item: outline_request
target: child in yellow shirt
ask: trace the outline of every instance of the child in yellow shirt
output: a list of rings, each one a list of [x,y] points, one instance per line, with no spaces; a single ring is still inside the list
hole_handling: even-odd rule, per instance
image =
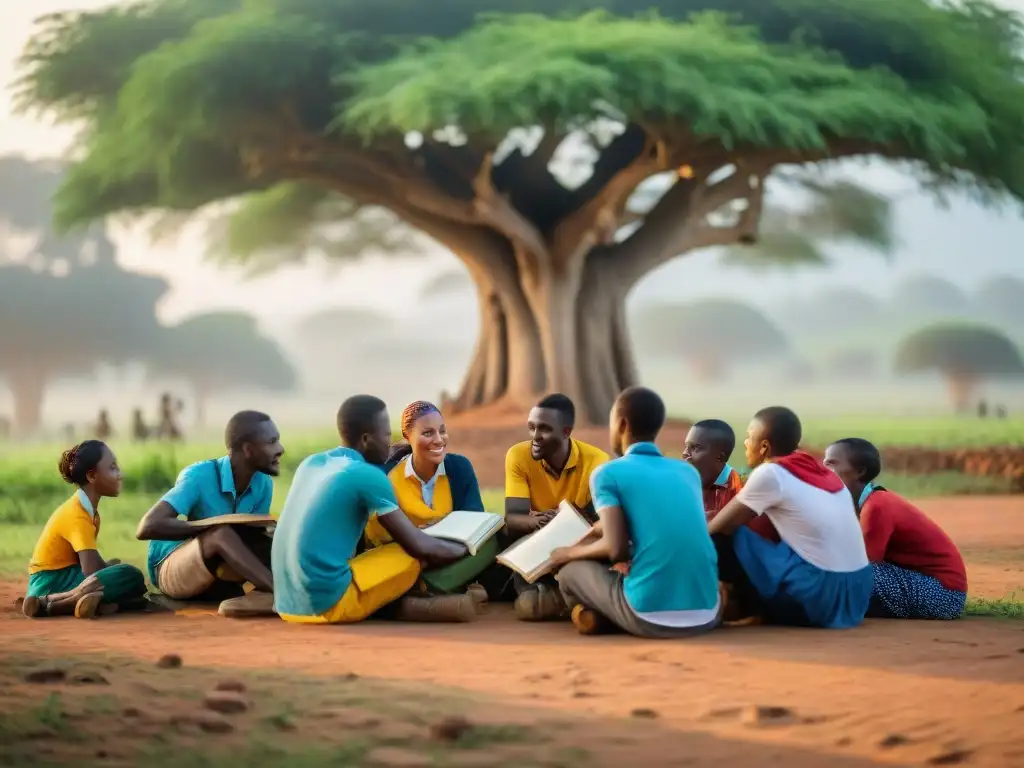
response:
[[[145,580],[141,570],[132,565],[104,561],[97,550],[97,538],[100,526],[99,506],[101,498],[118,496],[121,490],[122,476],[113,452],[100,440],[88,440],[64,452],[58,465],[62,478],[67,482],[78,486],[78,490],[50,516],[35,547],[29,567],[28,591],[23,606],[24,614],[32,618],[72,614],[80,618],[94,618],[102,605],[123,605],[140,602],[146,595]]]

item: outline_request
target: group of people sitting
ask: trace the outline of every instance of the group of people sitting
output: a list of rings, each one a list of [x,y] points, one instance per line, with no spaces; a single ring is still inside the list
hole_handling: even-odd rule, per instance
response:
[[[488,602],[511,602],[521,621],[570,620],[582,635],[615,630],[653,639],[691,636],[725,624],[769,623],[834,628],[858,626],[865,617],[955,619],[964,609],[967,586],[964,562],[950,538],[918,508],[875,482],[882,471],[879,450],[866,440],[848,437],[829,446],[823,461],[799,449],[802,427],[796,414],[784,407],[764,408],[750,421],[743,447],[750,473],[745,482],[730,464],[736,436],[724,420],[701,420],[690,429],[681,459],[665,456],[655,444],[667,417],[662,399],[651,389],[636,387],[621,392],[609,415],[609,442],[614,456],[572,437],[576,413],[570,398],[556,393],[540,400],[527,416],[528,440],[514,445],[505,456],[505,527],[476,553],[422,531],[456,510],[485,511],[477,478],[468,458],[448,451],[448,434],[442,412],[429,402],[414,402],[401,413],[402,444],[392,447],[392,424],[384,401],[364,394],[345,400],[336,417],[341,446],[307,457],[298,467],[275,528],[223,524],[196,526],[193,522],[233,514],[268,515],[283,452],[279,431],[268,415],[246,410],[233,416],[226,428],[227,455],[189,466],[138,525],[138,538],[149,541],[149,582],[170,599],[227,602],[261,600],[287,623],[346,624],[374,617],[416,621],[468,621]],[[101,558],[97,550],[101,499],[119,494],[122,477],[113,452],[101,441],[87,441],[64,453],[60,473],[79,490],[49,518],[33,554],[24,611],[30,617],[73,615],[84,618],[147,605],[147,585],[140,569]],[[531,584],[495,561],[500,550],[547,525],[568,501],[594,524],[585,539],[551,553],[552,573]]]

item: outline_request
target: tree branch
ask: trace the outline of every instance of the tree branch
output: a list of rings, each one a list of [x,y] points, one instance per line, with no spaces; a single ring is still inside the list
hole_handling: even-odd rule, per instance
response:
[[[534,225],[519,213],[511,203],[495,189],[492,178],[493,154],[487,152],[473,183],[475,195],[473,206],[481,221],[492,226],[512,241],[523,273],[535,277],[551,266],[549,250],[543,237]]]

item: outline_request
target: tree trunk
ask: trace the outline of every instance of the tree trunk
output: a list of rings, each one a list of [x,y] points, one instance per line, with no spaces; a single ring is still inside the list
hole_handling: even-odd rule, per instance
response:
[[[967,411],[970,406],[970,402],[977,382],[973,376],[967,374],[951,373],[946,377],[952,403],[957,413],[963,413]]]
[[[612,259],[602,252],[587,259],[581,277],[551,276],[548,280],[514,282],[510,279],[496,280],[494,274],[482,275],[470,270],[477,284],[481,326],[473,357],[454,406],[458,412],[504,400],[526,407],[543,394],[558,391],[574,398],[583,422],[604,424],[612,403],[621,390],[637,382],[637,373],[625,316],[625,302],[629,287],[617,279]]]
[[[45,393],[46,375],[42,369],[29,365],[15,366],[8,374],[7,378],[14,402],[13,426],[14,434],[18,436],[27,436],[36,432],[41,426],[42,405]]]

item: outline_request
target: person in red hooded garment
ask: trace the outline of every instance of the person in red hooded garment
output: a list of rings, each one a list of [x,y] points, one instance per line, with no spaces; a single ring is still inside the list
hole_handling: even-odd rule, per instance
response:
[[[852,498],[841,479],[816,458],[798,448],[803,434],[800,420],[792,410],[778,405],[760,410],[749,424],[744,444],[747,461],[752,470],[743,488],[708,524],[719,555],[719,578],[728,588],[730,606],[725,610],[727,622],[755,615],[768,623],[835,628],[855,627],[863,621],[871,600],[873,577]],[[768,517],[781,540],[771,542],[746,525],[757,516]]]

